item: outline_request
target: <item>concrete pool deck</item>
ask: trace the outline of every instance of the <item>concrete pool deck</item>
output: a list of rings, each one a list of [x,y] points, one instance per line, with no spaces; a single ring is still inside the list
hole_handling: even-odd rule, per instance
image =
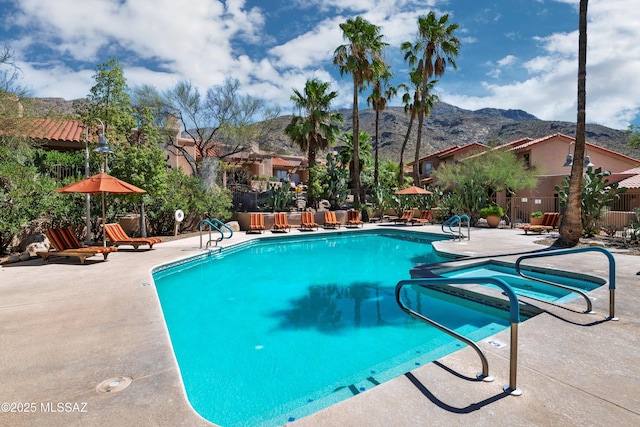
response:
[[[0,267],[0,426],[132,425],[141,426],[212,426],[191,408],[184,391],[151,276],[152,267],[200,253],[198,236],[159,244],[150,251],[134,252],[125,248],[111,254],[105,263],[95,256],[81,266],[76,258],[57,258],[46,264],[38,259]],[[548,311],[519,325],[517,385],[523,392],[522,396],[508,396],[501,387],[509,382],[509,330],[477,343],[486,354],[494,382],[477,382],[473,376],[482,368],[477,354],[468,347],[307,417],[291,422],[289,426],[396,426],[439,425],[640,426],[640,276],[640,257],[613,252],[616,260],[616,321],[604,321],[609,312],[609,293],[606,285],[592,292],[595,314],[583,314],[582,299],[564,308],[539,305]],[[473,228],[469,242],[437,241],[434,246],[440,251],[479,258],[485,254],[507,254],[500,259],[515,260],[517,253],[540,250],[536,235],[525,235],[521,230]],[[608,263],[604,254],[592,252],[541,259],[532,264],[587,273],[607,279]],[[440,226],[396,226],[417,232],[440,232]],[[224,246],[260,236],[237,233]],[[367,224],[365,229],[387,226]],[[304,234],[292,229],[291,235]]]

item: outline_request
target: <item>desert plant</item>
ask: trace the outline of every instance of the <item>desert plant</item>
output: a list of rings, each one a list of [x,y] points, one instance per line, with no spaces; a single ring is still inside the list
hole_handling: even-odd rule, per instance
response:
[[[504,216],[504,211],[500,206],[496,205],[491,205],[480,209],[479,213],[482,218],[486,218],[489,216],[497,216],[501,217]]]

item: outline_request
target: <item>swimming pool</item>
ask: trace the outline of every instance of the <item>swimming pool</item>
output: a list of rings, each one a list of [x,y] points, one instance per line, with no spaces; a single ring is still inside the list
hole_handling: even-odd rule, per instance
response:
[[[190,262],[180,264],[154,273],[154,280],[188,398],[195,410],[206,419],[224,426],[257,425],[279,425],[310,414],[461,348],[452,338],[404,314],[395,303],[394,288],[399,280],[408,279],[410,269],[421,264],[430,264],[448,260],[436,254],[430,243],[443,237],[399,231],[381,232],[363,231],[261,239]],[[508,314],[495,309],[459,305],[437,295],[406,295],[411,304],[429,306],[433,318],[477,342],[508,327]]]
[[[455,267],[435,269],[431,272],[444,277],[491,277],[503,279],[506,283],[510,285],[517,294],[555,303],[564,303],[580,296],[579,294],[521,277],[512,265],[493,261],[487,261],[481,263]],[[521,269],[526,275],[573,288],[586,292],[591,291],[601,286],[607,282],[599,278],[573,274],[547,269]]]

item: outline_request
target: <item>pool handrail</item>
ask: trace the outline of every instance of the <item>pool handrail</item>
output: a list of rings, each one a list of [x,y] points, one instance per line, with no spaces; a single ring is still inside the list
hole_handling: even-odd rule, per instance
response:
[[[219,220],[215,218],[210,219],[205,219],[201,220],[199,224],[200,238],[200,248],[202,248],[202,231],[203,225],[209,225],[209,239],[207,242],[205,247],[208,248],[209,244],[213,241],[215,241],[217,247],[217,243],[227,238],[231,238],[233,235],[233,231],[230,227]],[[214,221],[228,229],[230,233],[229,236],[225,236],[224,232],[217,226],[212,222]],[[211,234],[212,228],[216,230],[220,233],[221,237],[215,240],[212,239]]]
[[[461,224],[464,219],[467,224],[467,240],[470,240],[470,218],[465,214],[461,215],[454,215],[443,222],[441,226],[441,229],[443,233],[451,235],[454,240],[458,239],[462,239],[464,235],[461,231]],[[454,232],[453,228],[457,223],[458,229],[457,233]],[[448,226],[449,231],[445,230],[445,226]]]
[[[463,342],[473,348],[481,359],[482,365],[482,372],[477,374],[477,378],[486,381],[492,381],[493,377],[489,375],[488,360],[477,344],[466,337],[413,310],[402,303],[400,295],[402,287],[409,285],[429,286],[434,285],[446,285],[444,286],[471,284],[492,284],[501,288],[509,299],[510,341],[510,365],[509,384],[503,387],[504,392],[518,397],[523,392],[516,386],[517,368],[517,355],[518,325],[520,321],[518,297],[510,285],[500,278],[490,277],[465,277],[463,278],[420,278],[403,280],[398,282],[395,289],[395,295],[396,301],[401,310],[435,327],[441,331]]]
[[[515,269],[521,276],[532,279],[522,274],[520,270],[520,265],[523,260],[527,259],[569,254],[585,252],[600,252],[607,256],[609,263],[609,315],[607,319],[615,321],[619,320],[615,316],[615,291],[616,287],[615,282],[615,259],[611,253],[604,248],[596,246],[590,246],[592,247],[574,248],[553,250],[523,255],[518,258],[515,263]],[[584,295],[588,301],[588,308],[591,312],[591,300],[584,294],[581,291],[573,290]]]

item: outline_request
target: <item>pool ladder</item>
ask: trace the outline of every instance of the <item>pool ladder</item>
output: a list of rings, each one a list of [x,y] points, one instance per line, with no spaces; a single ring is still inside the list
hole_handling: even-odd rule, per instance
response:
[[[518,326],[520,322],[518,298],[511,286],[501,279],[492,277],[483,277],[479,278],[426,278],[403,280],[396,285],[395,292],[396,302],[403,311],[435,327],[441,331],[463,342],[474,349],[480,358],[482,365],[482,371],[477,374],[477,378],[487,382],[493,381],[493,377],[489,375],[488,359],[476,343],[464,336],[410,308],[403,303],[400,295],[403,287],[407,285],[416,285],[424,287],[475,284],[492,284],[502,288],[509,299],[510,309],[509,317],[510,323],[510,365],[509,384],[503,387],[504,392],[518,397],[523,392],[516,386],[517,366],[517,354]]]
[[[487,381],[494,380],[489,374],[487,358],[476,343],[464,336],[411,309],[403,303],[400,296],[402,288],[407,285],[416,285],[425,287],[436,286],[445,286],[471,284],[494,284],[503,289],[505,295],[509,298],[510,320],[510,365],[509,384],[504,386],[502,390],[511,395],[521,395],[522,391],[516,386],[517,368],[517,353],[519,314],[519,302],[517,296],[511,287],[504,281],[496,277],[486,277],[450,278],[438,277],[403,280],[396,285],[395,292],[396,302],[403,311],[429,324],[472,347],[480,357],[482,364],[482,372],[477,374],[477,378]],[[609,313],[608,320],[618,320],[615,316],[615,260],[613,256],[608,250],[598,247],[585,247],[541,252],[523,255],[516,260],[515,267],[519,275],[525,278],[543,283],[577,293],[586,298],[587,302],[587,313],[593,313],[591,301],[587,295],[580,290],[526,275],[521,271],[520,264],[527,259],[566,255],[587,252],[601,252],[608,258],[609,266]]]
[[[449,218],[442,223],[441,228],[442,232],[448,235],[452,235],[453,240],[461,240],[466,237],[462,231],[462,222],[465,221],[466,222],[467,234],[466,236],[467,240],[470,240],[470,218],[465,214],[461,215],[455,215]],[[458,228],[457,231],[453,231],[456,224]],[[447,227],[448,229],[444,228]]]
[[[615,260],[612,254],[606,249],[599,247],[585,247],[583,248],[576,248],[553,250],[529,254],[521,256],[516,260],[515,265],[516,272],[522,277],[531,280],[547,284],[548,285],[579,294],[586,300],[587,308],[584,313],[593,314],[592,306],[592,302],[588,295],[581,290],[567,286],[551,282],[524,274],[521,269],[521,265],[522,261],[529,259],[572,254],[576,253],[591,252],[598,252],[602,253],[608,258],[609,266],[608,285],[609,283],[609,315],[606,319],[615,321],[619,320],[615,316],[615,291],[616,287],[615,278]],[[528,298],[537,299],[533,297]]]
[[[231,227],[216,218],[211,219],[205,219],[201,220],[199,224],[200,238],[200,247],[202,250],[203,244],[203,226],[208,226],[209,238],[204,248],[208,248],[211,242],[215,242],[216,247],[218,243],[226,238],[231,238],[233,235],[233,231]],[[215,229],[220,233],[220,237],[212,240],[212,230]],[[225,233],[220,227],[227,230],[229,234],[225,236]]]

